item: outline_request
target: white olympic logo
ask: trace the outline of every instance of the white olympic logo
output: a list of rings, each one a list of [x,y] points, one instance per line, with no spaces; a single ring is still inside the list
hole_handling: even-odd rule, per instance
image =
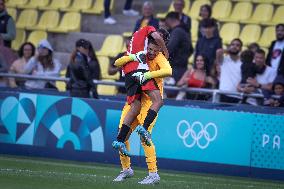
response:
[[[217,131],[217,126],[213,123],[211,122],[207,124],[204,127],[203,124],[201,122],[197,121],[193,122],[191,126],[188,122],[189,121],[183,120],[182,120],[178,123],[177,128],[177,135],[182,139],[185,146],[189,148],[191,148],[196,144],[200,149],[204,149],[208,147],[210,142],[214,141],[216,139],[218,130]],[[182,125],[186,126],[187,128],[183,134],[182,135],[180,129]],[[208,131],[209,126],[210,127],[214,128],[213,129],[212,133],[213,135],[211,136]],[[204,138],[203,137],[205,138],[206,142],[205,144],[201,144],[200,139]],[[192,138],[192,142],[188,144],[187,140],[186,140],[189,136],[191,140]],[[197,127],[201,128],[197,131],[195,130]]]

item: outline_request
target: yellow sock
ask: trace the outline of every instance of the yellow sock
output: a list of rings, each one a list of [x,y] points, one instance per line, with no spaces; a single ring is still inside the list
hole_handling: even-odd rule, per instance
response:
[[[130,162],[130,157],[126,156],[125,156],[120,153],[120,159],[123,170],[126,169],[130,168],[131,163]],[[130,151],[130,146],[129,141],[125,141],[125,144],[128,151]]]
[[[157,167],[156,162],[157,164],[156,156],[155,147],[153,141],[151,146],[147,146],[146,144],[142,143],[142,145],[144,149],[146,160],[147,165],[148,167],[148,171],[151,172],[157,172]]]

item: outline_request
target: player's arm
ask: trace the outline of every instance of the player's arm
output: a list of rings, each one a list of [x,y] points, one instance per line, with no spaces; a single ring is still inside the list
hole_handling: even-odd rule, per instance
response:
[[[169,57],[169,53],[166,46],[164,41],[163,39],[158,32],[152,32],[151,35],[160,47],[161,47],[162,51],[166,58],[167,60]]]
[[[130,56],[132,55],[125,55],[127,56],[122,56],[122,57],[117,59],[116,61],[115,59],[114,65],[117,67],[121,67],[128,63],[128,62],[133,61],[133,57]]]

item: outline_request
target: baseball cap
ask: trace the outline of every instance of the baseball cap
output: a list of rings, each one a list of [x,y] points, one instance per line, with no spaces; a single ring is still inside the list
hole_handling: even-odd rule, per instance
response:
[[[90,42],[84,39],[79,39],[76,43],[76,47],[82,47],[86,49],[89,49],[90,45],[91,45]]]

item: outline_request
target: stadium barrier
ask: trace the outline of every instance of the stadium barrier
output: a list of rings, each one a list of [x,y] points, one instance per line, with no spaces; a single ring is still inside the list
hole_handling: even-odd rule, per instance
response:
[[[159,168],[188,171],[234,175],[284,180],[284,149],[283,145],[284,131],[284,115],[265,114],[201,108],[195,108],[184,106],[164,105],[159,113],[159,117],[153,130],[152,137],[156,147]],[[84,99],[61,96],[1,91],[0,96],[0,153],[30,156],[35,156],[87,161],[119,164],[118,152],[112,149],[111,144],[116,137],[121,111],[125,102],[109,100]],[[138,135],[134,132],[130,139],[133,165],[145,166],[145,159]]]
[[[236,92],[220,90],[216,89],[196,88],[169,86],[165,85],[164,88],[166,90],[178,91],[182,91],[191,93],[208,94],[212,95],[211,102],[216,103],[220,102],[219,101],[220,95],[232,95],[239,96],[241,100],[244,97],[250,97],[263,99],[265,97],[261,94],[257,93],[253,93],[249,94]],[[36,80],[55,81],[59,81],[68,82],[69,78],[56,77],[38,76],[29,75],[23,74],[1,73],[0,73],[0,77],[25,79],[28,80]],[[99,80],[94,80],[92,81],[96,84],[106,85],[119,86],[124,86],[124,83],[122,82],[105,81]]]

